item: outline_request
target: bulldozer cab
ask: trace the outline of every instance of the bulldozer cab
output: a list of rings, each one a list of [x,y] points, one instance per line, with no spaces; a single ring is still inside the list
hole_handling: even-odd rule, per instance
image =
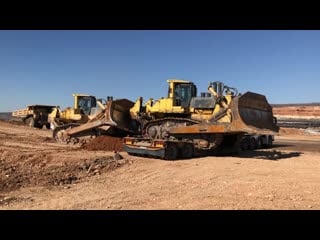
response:
[[[196,87],[193,83],[189,82],[191,83],[176,83],[174,87],[174,96],[173,94],[174,100],[174,106],[180,106],[184,108],[188,108],[190,106],[190,102],[193,97],[196,97],[197,91]]]
[[[75,104],[74,108],[77,113],[85,115],[90,115],[91,109],[96,107],[96,99],[94,96],[84,95],[79,95],[75,94]]]

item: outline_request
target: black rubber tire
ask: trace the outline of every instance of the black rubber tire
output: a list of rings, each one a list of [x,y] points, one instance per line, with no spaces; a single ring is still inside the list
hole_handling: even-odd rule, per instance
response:
[[[241,149],[244,151],[248,150],[249,146],[247,141],[245,141],[241,143]]]
[[[165,159],[168,160],[173,160],[177,159],[178,155],[178,149],[176,145],[174,144],[170,144],[166,147],[165,152]]]
[[[193,156],[194,149],[192,144],[186,144],[180,149],[182,158],[187,159],[192,158]]]
[[[46,126],[46,129],[50,129],[50,123],[48,123],[44,126]]]
[[[271,148],[273,144],[272,137],[270,136],[268,136],[267,143],[267,148]]]
[[[250,150],[254,150],[256,147],[256,141],[253,137],[251,138],[250,139],[249,144],[249,148]]]
[[[263,142],[261,137],[259,137],[257,141],[257,144],[256,149],[261,149],[263,145]]]
[[[240,143],[240,146],[242,151],[245,151],[249,150],[249,143],[250,139],[246,137],[244,139],[243,137]]]
[[[35,121],[33,117],[29,117],[24,121],[26,125],[33,128],[34,126],[35,128]]]

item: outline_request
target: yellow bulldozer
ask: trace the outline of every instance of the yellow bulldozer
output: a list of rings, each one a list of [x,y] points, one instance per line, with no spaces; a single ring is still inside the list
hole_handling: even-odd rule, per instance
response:
[[[276,130],[275,119],[272,113],[272,109],[263,95],[249,92],[243,95],[238,95],[237,89],[232,87],[226,86],[221,82],[210,82],[208,88],[208,92],[204,92],[197,96],[197,86],[191,81],[171,79],[167,81],[169,85],[168,90],[168,96],[155,101],[153,99],[149,99],[144,106],[142,104],[143,100],[141,96],[130,110],[131,117],[140,121],[142,126],[142,134],[153,139],[163,139],[167,137],[171,128],[181,126],[187,126],[199,123],[234,123],[234,120],[239,119],[243,120],[241,127],[250,126],[247,130],[256,131],[264,129],[269,129]]]
[[[169,80],[168,96],[155,101],[150,98],[143,107],[142,103],[143,99],[139,98],[130,110],[131,117],[138,120],[141,125],[141,137],[128,137],[124,138],[124,150],[131,154],[154,156],[167,159],[186,158],[190,158],[200,152],[209,152],[214,153],[221,152],[227,149],[233,151],[239,151],[242,139],[245,134],[258,134],[262,137],[258,139],[262,144],[270,142],[270,134],[276,133],[279,129],[276,124],[276,118],[273,117],[272,109],[265,96],[256,93],[248,92],[242,95],[238,93],[237,89],[225,85],[221,82],[210,82],[208,88],[208,92],[201,93],[201,95],[197,97],[197,88],[193,82],[182,80]]]
[[[56,128],[57,126],[61,126],[67,124],[73,123],[82,124],[87,122],[103,110],[105,106],[106,100],[102,99],[98,99],[94,96],[89,95],[85,94],[73,94],[74,100],[73,107],[68,107],[62,111],[59,106],[55,107],[52,111],[48,116],[48,120],[50,124],[52,129]],[[111,96],[107,98],[112,99]]]
[[[66,143],[83,143],[99,135],[124,136],[136,134],[139,134],[139,124],[135,119],[131,119],[129,110],[134,104],[133,102],[127,99],[119,99],[113,100],[113,97],[108,97],[106,102],[102,105],[101,101],[96,101],[99,106],[99,109],[95,108],[94,110],[92,107],[89,115],[83,115],[79,110],[74,114],[72,111],[73,109],[65,111],[65,114],[58,114],[58,116],[53,112],[52,119],[55,119],[55,126],[53,129],[53,137],[57,142]],[[66,114],[71,111],[72,118]],[[79,119],[77,123],[76,119]]]

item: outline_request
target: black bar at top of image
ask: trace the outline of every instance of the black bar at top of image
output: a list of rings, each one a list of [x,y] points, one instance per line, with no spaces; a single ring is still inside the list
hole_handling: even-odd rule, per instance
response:
[[[123,30],[212,30],[289,30],[320,29],[320,16],[218,16],[214,14],[210,15],[199,15],[201,16],[189,15],[181,16],[177,15],[159,16],[155,15],[145,16],[138,15],[134,16],[123,15],[111,16],[105,16],[101,15],[89,16],[84,15],[78,16],[53,16],[47,15],[39,16],[35,15],[23,16],[0,16],[0,29],[27,30],[90,30],[100,29]]]

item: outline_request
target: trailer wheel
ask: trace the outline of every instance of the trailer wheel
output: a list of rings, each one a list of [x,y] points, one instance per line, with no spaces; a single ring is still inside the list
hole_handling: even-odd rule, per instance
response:
[[[176,145],[174,144],[169,144],[165,150],[165,159],[168,160],[173,160],[177,159],[178,154],[178,150]]]
[[[192,144],[186,144],[182,146],[181,151],[182,158],[189,159],[187,158],[192,158],[193,154],[193,149],[194,151]]]
[[[257,147],[255,148],[260,149],[261,149],[263,144],[262,136],[261,138],[260,136],[257,140]]]
[[[255,138],[251,137],[249,143],[249,148],[250,150],[254,150],[256,147],[256,142]]]
[[[272,142],[272,137],[270,136],[268,136],[267,141],[267,146],[268,148],[272,147],[273,141]]]
[[[244,139],[244,141],[243,139],[240,145],[242,150],[245,151],[249,149],[249,145],[248,141],[250,141],[248,139]]]

